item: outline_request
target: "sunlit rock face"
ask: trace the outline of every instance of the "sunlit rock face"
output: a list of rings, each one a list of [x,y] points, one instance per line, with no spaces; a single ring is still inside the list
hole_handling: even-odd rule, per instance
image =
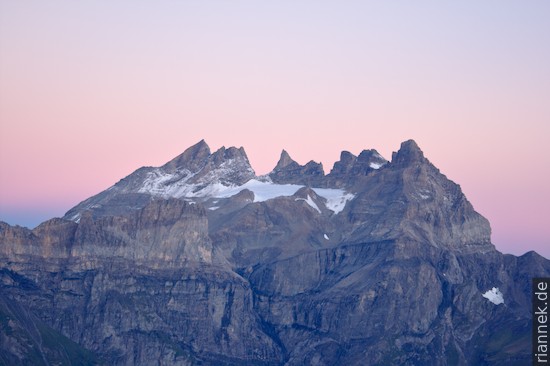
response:
[[[489,222],[476,212],[457,184],[449,180],[428,160],[414,141],[408,140],[388,161],[374,150],[365,150],[357,156],[345,151],[326,175],[321,165],[312,161],[301,167],[285,150],[273,171],[266,176],[256,177],[243,148],[222,148],[213,153],[203,140],[161,167],[142,167],[106,190],[73,207],[63,218],[50,219],[33,230],[0,223],[0,361],[9,364],[31,364],[198,365],[439,365],[476,364],[513,365],[530,363],[530,278],[550,276],[550,262],[532,251],[520,257],[500,254],[491,243]]]

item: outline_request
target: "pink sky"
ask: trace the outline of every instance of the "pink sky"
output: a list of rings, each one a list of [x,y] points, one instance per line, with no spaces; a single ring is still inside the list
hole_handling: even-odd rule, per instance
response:
[[[221,146],[244,146],[257,173],[266,173],[274,167],[283,148],[298,162],[321,161],[328,172],[343,149],[358,154],[362,149],[375,148],[389,160],[402,141],[413,138],[441,171],[461,186],[474,207],[491,221],[495,246],[505,253],[522,254],[532,249],[550,258],[550,226],[547,222],[550,199],[550,154],[547,149],[550,127],[550,3],[543,1],[523,3],[508,1],[480,2],[347,2],[301,1],[171,2],[12,1],[0,0],[0,220],[31,227],[50,217],[59,216],[79,202],[108,187],[142,165],[161,165],[204,137],[214,151]]]

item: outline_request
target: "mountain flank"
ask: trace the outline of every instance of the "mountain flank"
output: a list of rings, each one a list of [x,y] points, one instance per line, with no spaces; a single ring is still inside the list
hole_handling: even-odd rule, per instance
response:
[[[414,141],[405,141],[388,161],[372,148],[355,155],[345,150],[328,174],[314,161],[300,166],[284,149],[274,170],[265,176],[256,175],[243,148],[223,147],[213,153],[203,140],[160,167],[143,167],[69,210],[64,217],[48,220],[33,230],[0,222],[0,364],[219,365],[524,365],[531,362],[531,278],[550,277],[550,261],[533,252],[518,257],[499,253],[492,244],[490,224],[469,202],[460,188],[433,165]]]

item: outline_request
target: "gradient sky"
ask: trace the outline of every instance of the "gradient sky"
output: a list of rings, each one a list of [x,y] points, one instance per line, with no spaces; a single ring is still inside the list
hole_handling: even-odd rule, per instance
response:
[[[0,1],[0,220],[29,227],[54,216],[61,216],[75,204],[108,187],[141,166],[163,164],[203,137],[213,150],[225,146],[244,146],[258,175],[273,169],[283,148],[298,162],[321,161],[328,172],[343,149],[358,154],[362,149],[375,148],[388,159],[404,140],[415,139],[426,155],[444,174],[459,184],[476,209],[491,221],[495,246],[502,252],[520,254],[533,249],[550,259],[550,152],[550,1],[270,1]]]

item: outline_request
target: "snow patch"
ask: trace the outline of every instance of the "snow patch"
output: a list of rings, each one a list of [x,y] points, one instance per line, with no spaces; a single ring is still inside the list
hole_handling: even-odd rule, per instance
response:
[[[482,295],[482,296],[492,302],[493,304],[498,305],[504,303],[503,295],[500,291],[499,288],[494,287],[486,292]]]
[[[326,207],[330,210],[337,214],[341,212],[344,209],[347,202],[352,200],[356,196],[341,189],[319,188],[312,188],[318,195],[327,199]]]
[[[382,166],[386,164],[384,163],[376,163],[372,162],[368,165],[373,169],[378,169],[382,167]]]
[[[318,213],[321,213],[321,211],[317,205],[312,199],[309,194],[307,197],[307,199],[300,198],[296,198],[295,201],[304,201],[310,206],[315,209]]]
[[[327,234],[324,234],[324,238],[327,240],[330,240]]]
[[[82,214],[78,213],[69,218],[69,220],[73,221],[77,223],[81,222],[80,221],[81,215]]]
[[[252,179],[240,186],[226,187],[217,191],[212,196],[219,198],[227,198],[235,195],[245,189],[248,189],[254,193],[254,202],[261,202],[278,197],[285,196],[293,196],[302,186],[299,185],[287,184],[282,185],[259,181],[255,179]]]
[[[294,184],[275,184],[266,178],[252,179],[239,186],[221,183],[219,179],[212,179],[222,176],[227,167],[222,164],[215,174],[211,173],[206,177],[201,178],[200,182],[190,183],[188,181],[195,175],[188,170],[183,170],[173,173],[167,173],[158,168],[148,172],[146,177],[138,191],[165,198],[228,198],[237,194],[247,188],[254,193],[254,202],[263,202],[278,197],[286,197],[294,195],[303,186]],[[341,189],[319,188],[312,188],[316,193],[327,200],[326,207],[337,214],[343,210],[347,202],[351,200],[356,196]],[[306,202],[321,213],[319,208],[309,197]],[[202,183],[207,180],[208,184]]]
[[[180,198],[181,197],[191,196],[195,185],[186,183],[193,176],[189,170],[183,170],[176,173],[166,173],[158,169],[156,169],[148,173],[138,192],[141,193],[147,193],[165,198],[172,197]]]
[[[420,189],[417,193],[417,197],[418,197],[423,200],[431,199],[433,195],[432,191],[428,189]]]

